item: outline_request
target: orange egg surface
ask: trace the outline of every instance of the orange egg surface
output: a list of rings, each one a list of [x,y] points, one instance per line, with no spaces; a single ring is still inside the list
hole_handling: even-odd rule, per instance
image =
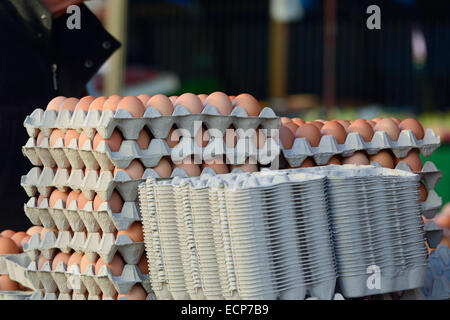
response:
[[[57,189],[54,189],[51,194],[49,198],[49,206],[53,208],[58,200],[62,200],[64,209],[66,204],[66,203],[69,193],[67,192],[63,192]]]
[[[94,138],[93,145],[94,150],[96,150],[101,141],[106,141],[107,144],[112,152],[118,152],[120,149],[121,144],[123,140],[121,135],[120,134],[117,130],[114,130],[111,135],[110,139],[105,139],[100,136],[97,132]]]
[[[322,136],[320,131],[317,127],[312,124],[308,124],[306,123],[304,124],[299,126],[295,134],[296,139],[297,138],[305,138],[309,142],[312,147],[318,147],[320,143],[321,139]]]
[[[285,150],[291,150],[294,143],[295,137],[291,130],[287,127],[285,126],[281,126],[279,130],[279,139],[283,146]]]
[[[120,169],[116,167],[114,170],[114,176],[116,176],[117,172],[122,171],[126,172],[128,175],[132,180],[136,180],[141,179],[144,173],[144,167],[140,161],[138,160],[133,160],[128,167],[124,169]]]
[[[125,264],[120,254],[116,253],[113,258],[110,264],[106,264],[108,268],[113,276],[121,276]],[[98,274],[100,270],[105,264],[101,258],[99,258],[95,266],[95,274]]]
[[[150,141],[150,137],[146,131],[145,130],[141,130],[137,139],[136,142],[141,150],[147,150],[149,147]]]
[[[58,112],[59,112],[61,104],[62,104],[67,98],[63,96],[59,96],[54,98],[47,104],[46,110],[54,110]]]
[[[40,233],[42,231],[43,227],[39,226],[33,226],[31,227],[26,231],[27,235],[32,236],[33,234]]]
[[[122,230],[118,231],[117,236],[121,235],[122,234],[127,236],[134,242],[143,242],[144,240],[142,225],[142,223],[138,221],[136,221],[131,224],[127,230]]]
[[[97,110],[101,112],[103,111],[103,106],[106,101],[109,98],[105,96],[101,96],[96,98],[91,102],[91,103],[89,107],[88,111],[95,110]]]
[[[400,130],[411,130],[414,134],[416,138],[416,139],[421,140],[424,138],[425,132],[423,127],[419,121],[415,119],[411,118],[410,118],[403,120],[399,125]]]
[[[8,275],[0,275],[0,291],[18,291],[19,289],[20,288],[18,283],[14,281],[11,280]]]
[[[422,161],[420,157],[420,153],[419,149],[412,149],[407,155],[405,158],[397,159],[396,162],[397,165],[400,162],[405,162],[409,166],[412,171],[417,172],[421,172],[422,168],[423,168]]]
[[[189,93],[184,93],[176,99],[175,103],[175,107],[179,105],[183,106],[187,109],[193,114],[200,114],[203,110],[203,104],[196,94]]]
[[[137,97],[133,96],[128,96],[121,99],[117,106],[117,110],[122,109],[127,110],[130,114],[131,116],[136,117],[141,117],[144,115],[145,111],[145,107],[143,103]]]
[[[335,121],[327,121],[324,125],[321,130],[321,134],[324,135],[330,135],[334,136],[338,144],[344,144],[346,140],[347,134],[346,130],[339,122]]]
[[[376,162],[378,163],[384,168],[394,169],[395,165],[394,160],[389,151],[383,150],[378,153],[379,154],[371,155],[369,156],[369,160],[372,162]]]
[[[82,98],[81,98],[77,104],[75,108],[75,112],[77,110],[82,110],[86,112],[88,112],[90,104],[95,100],[95,97],[91,96],[86,96]]]
[[[15,234],[16,232],[12,230],[8,229],[3,231],[0,234],[3,237],[12,238]]]
[[[14,241],[11,238],[3,237],[4,236],[0,237],[0,254],[16,254],[20,253],[20,249],[19,248]]]
[[[109,97],[108,98],[104,103],[103,106],[103,111],[110,110],[114,112],[116,112],[119,104],[122,99],[122,96],[118,95],[113,95]]]
[[[392,119],[386,118],[385,119],[379,120],[376,125],[374,129],[376,131],[384,131],[389,136],[392,141],[397,141],[399,137],[400,133],[400,130],[398,126]]]
[[[166,178],[170,177],[170,176],[172,173],[172,167],[167,159],[163,158],[161,158],[161,159],[156,167],[151,168],[158,173],[159,177]]]
[[[127,294],[120,294],[118,295],[118,299],[121,298],[126,298],[129,300],[146,300],[147,294],[146,292],[140,284],[138,283],[133,286]]]
[[[66,265],[64,266],[67,267],[67,265],[71,256],[71,255],[67,253],[60,252],[53,258],[52,263],[52,270],[55,270],[58,265],[62,262]]]
[[[369,160],[367,156],[364,152],[355,152],[352,156],[344,158],[343,159],[342,164],[346,164],[363,165],[368,165],[370,164]]]
[[[228,115],[232,112],[233,108],[231,101],[229,99],[228,95],[222,92],[215,92],[209,95],[204,103],[205,107],[207,105],[211,105],[215,107],[216,107],[220,114],[224,115]]]
[[[60,106],[60,110],[69,110],[73,112],[75,109],[79,101],[79,99],[71,97],[72,98],[68,98],[63,101]]]
[[[54,147],[55,143],[60,139],[63,139],[63,141],[65,137],[65,133],[62,130],[58,129],[54,129],[51,134],[49,144],[50,142],[50,147]]]
[[[374,131],[372,127],[366,120],[362,119],[358,119],[358,120],[353,121],[349,127],[348,128],[348,132],[358,132],[363,140],[366,142],[371,142],[374,134]]]
[[[235,97],[233,101],[233,107],[241,107],[246,110],[248,116],[252,116],[256,117],[260,115],[261,109],[260,105],[257,99],[255,99],[252,95],[245,93],[244,93]]]
[[[68,129],[64,136],[64,146],[67,148],[72,140],[76,140],[77,141],[76,145],[78,145],[78,140],[80,136],[80,133],[75,130],[71,129]]]

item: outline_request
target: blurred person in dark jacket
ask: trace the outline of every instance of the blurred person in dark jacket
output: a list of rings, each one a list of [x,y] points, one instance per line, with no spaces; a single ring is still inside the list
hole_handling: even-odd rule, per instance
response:
[[[104,28],[95,15],[79,0],[1,0],[0,5],[0,41],[2,48],[0,52],[0,137],[1,141],[0,172],[0,230],[10,228],[19,230],[31,225],[24,213],[23,204],[27,201],[27,197],[20,185],[20,177],[28,172],[32,166],[22,154],[21,148],[26,142],[28,137],[22,121],[36,108],[44,108],[53,97],[61,95],[80,98],[86,94],[86,84],[102,65],[120,45]],[[81,29],[68,29],[66,23],[71,14],[65,12],[69,5],[79,5],[80,11]]]

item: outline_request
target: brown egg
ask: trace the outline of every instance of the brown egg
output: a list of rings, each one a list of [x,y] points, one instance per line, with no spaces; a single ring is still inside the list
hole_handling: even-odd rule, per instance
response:
[[[52,270],[55,270],[56,268],[60,263],[60,262],[64,262],[67,268],[67,265],[71,256],[71,255],[67,253],[60,252],[53,258],[52,265]]]
[[[80,193],[77,201],[78,209],[79,210],[83,210],[85,206],[89,200],[87,199],[83,193]]]
[[[305,168],[314,167],[315,165],[315,164],[314,160],[310,158],[306,158],[301,165],[300,168]]]
[[[36,141],[36,145],[39,146],[40,146],[42,142],[45,137],[42,131],[40,131],[37,137]]]
[[[236,165],[230,165],[231,169],[231,171],[235,169],[239,169],[243,171],[244,172],[258,172],[258,166],[255,160],[250,160],[250,158],[247,158],[244,164]]]
[[[99,209],[100,205],[104,202],[98,194],[96,194],[96,196],[94,198],[93,203],[93,207],[94,211],[99,211]]]
[[[37,207],[39,207],[44,199],[46,199],[41,195],[39,195],[37,202]]]
[[[41,270],[45,263],[50,261],[50,260],[46,258],[42,255],[40,255],[38,262],[38,270]]]
[[[293,144],[295,139],[295,137],[291,130],[287,127],[283,126],[281,126],[279,130],[279,138],[284,148],[284,149],[288,150],[292,149]]]
[[[348,129],[351,124],[351,122],[347,120],[337,120],[344,128],[345,130],[349,130]]]
[[[394,159],[393,158],[389,152],[390,151],[382,150],[384,151],[380,151],[378,154],[372,155],[369,156],[369,160],[372,162],[376,162],[378,163],[384,168],[394,169],[395,167]]]
[[[251,138],[253,145],[258,149],[262,149],[264,146],[267,140],[263,130],[257,129]]]
[[[114,176],[116,175],[118,171],[124,171],[129,175],[132,180],[137,180],[142,178],[144,172],[144,168],[142,164],[139,160],[133,160],[128,167],[124,169],[120,169],[116,167],[114,170]]]
[[[54,110],[58,112],[59,112],[61,104],[62,104],[67,98],[63,96],[59,96],[54,98],[47,104],[46,110]]]
[[[101,137],[98,132],[94,137],[93,146],[94,150],[96,150],[101,141],[106,141],[107,144],[112,152],[118,152],[120,149],[121,144],[123,140],[121,135],[120,134],[117,130],[114,130],[110,138],[109,139],[105,139]]]
[[[168,143],[169,148],[173,148],[177,146],[181,138],[181,136],[178,129],[171,128],[169,132],[168,136],[166,139],[167,145]]]
[[[103,106],[104,104],[108,98],[109,97],[104,96],[100,96],[100,97],[95,98],[91,103],[88,111],[95,110],[99,110],[101,113],[103,110]]]
[[[339,157],[338,156],[334,156],[328,161],[327,165],[341,165],[342,163]]]
[[[64,141],[65,136],[64,132],[59,129],[54,129],[51,134],[49,144],[50,142],[50,147],[54,147],[55,143],[60,139],[63,139]]]
[[[20,243],[20,247],[23,251],[24,247],[24,244],[27,243],[29,242],[27,241],[29,241],[31,237],[29,235],[25,236],[21,241]]]
[[[203,148],[205,148],[208,144],[210,140],[210,136],[208,131],[206,128],[202,126],[197,132],[197,133],[195,136],[195,140],[197,145]]]
[[[108,268],[112,275],[117,277],[122,275],[123,267],[124,269],[125,264],[120,254],[116,253],[113,258],[110,264],[106,264]],[[95,274],[98,274],[102,266],[106,265],[105,264],[101,258],[99,258],[95,266]]]
[[[233,107],[241,107],[245,109],[249,117],[250,116],[259,116],[260,112],[261,112],[261,108],[258,101],[251,95],[246,93],[243,93],[234,98],[233,103]]]
[[[76,252],[73,252],[69,259],[67,263],[67,270],[69,270],[72,265],[77,264],[81,267],[81,261],[83,256],[80,254]]]
[[[311,124],[315,126],[320,130],[321,130],[324,125],[325,124],[321,122],[316,120],[317,121],[310,122]]]
[[[21,245],[23,239],[25,239],[28,235],[27,236],[26,232],[21,231],[16,233],[15,233],[11,238],[16,244],[19,249],[23,249],[22,243]]]
[[[174,107],[176,102],[176,101],[178,98],[178,96],[170,96],[169,99],[171,102]]]
[[[312,147],[318,147],[320,143],[320,141],[322,137],[320,130],[315,126],[314,125],[309,123],[309,124],[305,123],[305,124],[299,126],[295,134],[296,139],[297,138],[303,138],[307,139]]]
[[[285,124],[284,126],[290,129],[290,130],[295,137],[296,132],[298,128],[298,124],[297,126],[294,122],[291,121],[291,122]]]
[[[400,133],[400,130],[398,126],[392,119],[387,118],[378,121],[374,129],[376,131],[385,131],[392,141],[397,141],[399,137]]]
[[[229,96],[230,101],[233,103],[234,99],[235,101],[236,96],[230,95],[232,96]]]
[[[347,134],[346,130],[345,129],[339,122],[335,121],[327,121],[324,125],[321,130],[321,134],[324,135],[330,135],[334,136],[338,144],[344,144],[346,140]]]
[[[76,130],[71,129],[69,130],[68,130],[64,136],[64,146],[67,147],[68,147],[71,141],[75,139],[77,142],[80,136],[80,132],[79,134]],[[78,146],[78,143],[77,144]]]
[[[423,168],[422,161],[420,157],[420,151],[417,149],[412,149],[405,158],[397,159],[396,164],[400,163],[398,162],[403,162],[407,163],[411,170],[415,172],[421,172],[422,168]]]
[[[208,167],[215,171],[217,175],[218,174],[225,174],[229,173],[228,167],[221,157],[216,157],[216,158],[212,160],[206,161],[202,164],[202,169],[204,169]]]
[[[418,120],[411,118],[410,118],[403,120],[399,125],[399,129],[402,130],[411,130],[414,134],[416,138],[416,139],[421,140],[423,139],[425,134],[424,129],[420,122]]]
[[[18,291],[19,289],[20,288],[18,283],[14,281],[11,280],[8,275],[0,275],[0,291]]]
[[[193,114],[198,114],[202,112],[203,110],[203,105],[201,101],[195,94],[189,93],[184,93],[176,99],[175,106],[181,105],[185,107]]]
[[[200,94],[196,96],[201,100],[202,104],[205,104],[206,99],[208,98],[208,95],[204,94]]]
[[[419,182],[419,193],[420,193],[419,197],[419,201],[421,202],[425,202],[428,196],[428,193],[423,183],[421,182]]]
[[[69,110],[73,112],[75,109],[79,101],[79,99],[75,98],[67,98],[62,102],[60,106],[60,110]]]
[[[292,122],[298,126],[300,126],[306,123],[303,119],[298,118],[294,118],[293,117]]]
[[[78,148],[81,149],[82,149],[82,148],[86,141],[91,141],[85,133],[84,130],[80,135],[78,139]]]
[[[224,137],[223,136],[227,148],[234,148],[236,145],[238,140],[238,136],[235,129],[232,127],[228,127],[230,128],[226,129]]]
[[[117,106],[117,110],[122,109],[126,110],[134,117],[141,117],[144,115],[145,111],[145,107],[142,103],[137,97],[133,96],[127,96],[122,99]]]
[[[66,207],[67,209],[70,205],[72,201],[78,201],[80,194],[80,192],[76,192],[75,190],[72,190],[69,194],[66,200]]]
[[[153,167],[152,169],[157,172],[159,176],[163,178],[169,178],[172,172],[172,168],[169,162],[169,161],[164,158],[161,158],[161,159],[156,167]]]
[[[373,122],[377,123],[381,120],[383,119],[379,117],[373,119],[370,121],[374,121]]]
[[[63,201],[63,206],[65,207],[66,202],[69,194],[68,192],[62,192],[57,189],[54,189],[51,194],[49,198],[49,205],[50,207],[54,207],[57,201],[60,199]]]
[[[129,300],[146,300],[147,296],[147,294],[141,285],[138,283],[133,286],[127,294],[119,294],[117,299],[125,297],[126,298]]]
[[[19,248],[16,244],[11,238],[5,237],[1,236],[3,237],[0,237],[0,254],[16,254],[20,252]]]
[[[342,164],[346,164],[363,165],[370,165],[369,160],[367,156],[364,152],[355,152],[352,156],[345,158],[343,158]]]
[[[136,142],[141,150],[147,150],[149,146],[150,142],[150,137],[146,131],[145,130],[141,130],[141,131],[136,141]]]
[[[47,228],[43,228],[40,233],[40,240],[42,240],[43,239],[45,234],[49,232],[53,232],[58,233],[58,230],[54,228],[51,229]]]
[[[137,265],[140,270],[142,274],[148,274],[149,272],[148,265],[148,261],[145,253],[143,253],[140,260]]]
[[[358,119],[358,120],[353,121],[349,127],[348,128],[348,132],[358,132],[363,140],[366,142],[371,142],[374,134],[374,131],[372,127],[366,120],[362,119]]]
[[[110,110],[114,112],[116,112],[119,104],[122,99],[122,96],[118,95],[113,95],[109,97],[108,98],[103,105],[103,111]]]
[[[114,190],[111,195],[110,200],[109,198],[108,203],[111,209],[112,213],[121,213],[123,206],[124,202],[118,192]]]
[[[390,118],[398,125],[400,125],[401,121],[401,120],[395,117]]]
[[[39,226],[33,226],[31,227],[26,231],[27,235],[32,236],[33,234],[40,233],[42,231],[43,227]]]
[[[232,112],[233,108],[232,104],[228,97],[225,93],[221,92],[215,92],[209,95],[204,103],[205,107],[207,105],[212,105],[216,107],[219,112],[223,115],[228,115]]]
[[[88,112],[90,104],[95,100],[95,97],[91,96],[86,96],[82,98],[81,98],[77,104],[75,108],[75,112],[77,110],[82,110],[86,112]]]
[[[366,120],[367,122],[372,128],[373,130],[375,128],[376,124],[374,121],[370,120]]]
[[[144,106],[146,106],[148,101],[150,100],[152,96],[148,94],[142,94],[136,97],[142,102]]]
[[[118,231],[117,236],[122,235],[120,234],[126,235],[134,242],[143,242],[144,240],[142,225],[142,223],[138,221],[137,221],[133,223],[132,223],[127,230],[122,230]]]
[[[281,122],[281,125],[284,126],[287,124],[292,122],[292,120],[290,118],[286,117],[282,117],[280,118]]]
[[[9,229],[2,231],[0,234],[3,237],[11,238],[15,235],[15,231]]]
[[[88,266],[89,265],[93,265],[95,270],[95,265],[97,261],[93,262],[92,262],[89,260],[87,254],[83,255],[80,264],[80,270],[83,274]]]
[[[192,162],[187,162],[183,161],[183,162],[174,163],[174,169],[177,168],[183,169],[187,174],[188,176],[193,177],[200,176],[201,173],[200,166]]]

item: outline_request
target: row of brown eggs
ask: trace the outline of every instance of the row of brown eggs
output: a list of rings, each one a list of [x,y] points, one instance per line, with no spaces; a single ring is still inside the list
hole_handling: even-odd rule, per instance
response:
[[[23,252],[23,247],[25,243],[29,241],[30,237],[35,234],[39,234],[41,241],[45,233],[50,232],[54,232],[58,233],[58,230],[44,228],[40,226],[34,226],[29,228],[26,232],[16,232],[12,230],[4,230],[0,235],[0,254],[17,254]],[[51,261],[51,267],[53,271],[62,260],[65,263],[68,270],[73,264],[77,263],[80,267],[82,274],[88,265],[93,264],[97,275],[101,267],[105,264],[99,256],[93,261],[89,260],[88,256],[80,254],[74,251],[70,253],[58,252]],[[140,222],[135,222],[126,231],[118,231],[116,235],[122,234],[126,235],[135,242],[144,242],[143,236],[142,225]],[[106,264],[113,276],[121,276],[125,263],[120,253],[116,253],[111,263]],[[0,275],[0,291],[15,291],[21,288],[20,284],[10,279],[8,275]],[[136,284],[128,294],[116,296],[119,298],[123,296],[129,299],[140,300],[145,300],[146,294],[141,285]],[[145,252],[137,265],[142,274],[148,274],[148,264]],[[38,270],[41,270],[45,262],[50,261],[41,255],[38,260]]]
[[[342,120],[333,120],[329,121],[317,120],[311,122],[307,122],[299,118],[289,119],[291,118],[281,117],[282,125],[280,129],[280,138],[285,148],[288,149],[292,148],[295,138],[306,138],[312,147],[318,147],[322,136],[327,135],[331,135],[335,137],[338,144],[344,144],[348,133],[358,132],[366,142],[370,142],[374,136],[374,132],[379,131],[385,131],[392,141],[397,141],[402,130],[410,130],[414,133],[415,137],[419,140],[423,139],[425,132],[423,127],[418,120],[411,118],[406,119],[402,121],[396,118],[376,118],[371,120],[359,119],[354,121]]]
[[[229,96],[222,92],[215,92],[208,95],[204,94],[196,95],[192,93],[185,93],[179,96],[173,96],[169,97],[159,94],[152,96],[148,94],[144,94],[137,96],[129,96],[123,97],[119,95],[113,95],[108,97],[104,96],[97,97],[87,96],[80,99],[59,96],[51,100],[47,106],[47,110],[54,110],[58,112],[62,110],[68,110],[72,111],[79,110],[83,110],[87,112],[91,110],[98,110],[102,112],[108,110],[116,111],[120,109],[126,110],[134,117],[142,117],[147,107],[153,107],[159,111],[162,115],[172,115],[175,107],[181,105],[185,107],[192,113],[197,114],[201,113],[206,105],[214,105],[222,115],[229,115],[235,106],[239,106],[245,109],[249,116],[258,116],[261,108],[257,100],[250,94],[244,93],[237,96]]]

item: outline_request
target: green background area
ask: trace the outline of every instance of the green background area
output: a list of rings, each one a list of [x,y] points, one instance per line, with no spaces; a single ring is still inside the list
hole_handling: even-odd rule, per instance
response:
[[[442,171],[443,176],[437,185],[436,190],[437,194],[442,197],[444,205],[450,202],[450,186],[449,182],[450,176],[450,145],[443,144],[442,146],[435,151],[431,157],[422,157],[423,161],[431,161],[435,164],[438,169]]]

